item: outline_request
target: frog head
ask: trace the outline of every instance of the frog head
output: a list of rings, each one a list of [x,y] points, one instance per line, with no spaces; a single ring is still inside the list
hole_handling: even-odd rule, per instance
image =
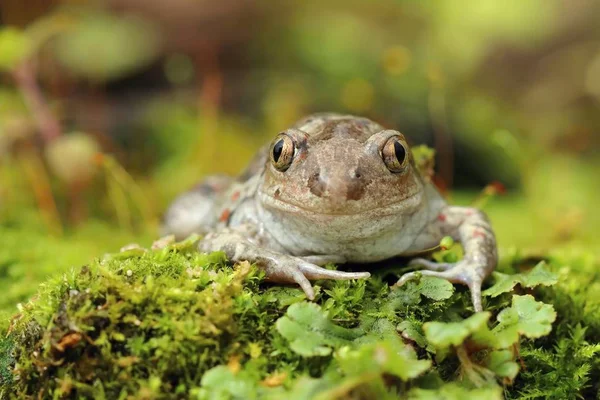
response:
[[[309,116],[276,136],[271,145],[263,179],[259,187],[258,199],[262,207],[269,212],[283,217],[292,224],[291,228],[302,229],[319,226],[325,236],[332,229],[339,234],[345,232],[348,240],[362,236],[375,234],[396,224],[403,225],[410,215],[422,207],[424,187],[423,181],[415,165],[410,148],[403,134],[397,131],[385,129],[378,124],[365,118],[332,114]]]

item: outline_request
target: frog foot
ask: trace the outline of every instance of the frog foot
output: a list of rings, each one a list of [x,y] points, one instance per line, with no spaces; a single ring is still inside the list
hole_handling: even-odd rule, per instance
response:
[[[438,263],[428,260],[419,258],[411,261],[408,266],[421,266],[426,269],[423,270],[407,273],[402,276],[394,286],[398,287],[419,276],[430,276],[442,278],[452,283],[460,283],[468,286],[470,291],[475,312],[483,311],[481,293],[481,288],[484,277],[480,276],[482,272],[487,270],[487,266],[481,266],[467,259],[464,259],[456,263]]]
[[[266,279],[270,281],[286,283],[295,283],[299,285],[310,300],[314,300],[315,296],[314,290],[309,280],[325,279],[340,280],[365,279],[370,277],[370,273],[366,272],[349,272],[325,269],[307,260],[325,264],[333,261],[333,257],[315,258],[310,257],[302,258],[289,256],[280,258],[276,261],[271,259],[265,265]]]

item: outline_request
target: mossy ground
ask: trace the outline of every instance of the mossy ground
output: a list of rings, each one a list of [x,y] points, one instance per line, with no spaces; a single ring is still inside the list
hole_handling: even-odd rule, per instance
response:
[[[537,300],[552,305],[558,314],[550,334],[534,340],[523,337],[505,360],[497,357],[508,354],[477,348],[474,330],[462,345],[442,349],[422,330],[425,321],[460,322],[472,315],[468,292],[460,286],[454,291],[442,285],[429,290],[416,282],[394,292],[388,286],[403,269],[402,259],[379,268],[370,280],[353,282],[316,282],[318,297],[311,307],[299,289],[265,284],[259,271],[247,264],[232,266],[219,254],[199,255],[190,242],[155,251],[133,251],[95,258],[85,266],[74,267],[44,283],[30,301],[21,303],[19,312],[5,325],[6,335],[2,335],[0,364],[1,396],[7,398],[268,398],[396,398],[403,395],[413,398],[497,398],[502,394],[508,398],[597,398],[600,394],[600,274],[595,255],[572,246],[555,249],[544,254],[548,269],[559,278],[555,286],[529,289],[516,285],[513,295],[533,294]],[[539,260],[504,248],[500,270],[506,273],[527,273]],[[493,322],[498,314],[511,306],[511,293],[485,298]],[[4,226],[3,237],[14,241],[15,248],[27,242],[22,231]],[[91,247],[81,247],[81,240],[72,262],[82,263]],[[54,247],[50,239],[47,255],[67,252],[67,248]],[[521,370],[514,380],[510,379],[516,366]],[[21,299],[31,286],[10,300]],[[37,262],[57,263],[42,256]],[[41,247],[42,238],[31,245]],[[400,341],[400,332],[408,345]]]

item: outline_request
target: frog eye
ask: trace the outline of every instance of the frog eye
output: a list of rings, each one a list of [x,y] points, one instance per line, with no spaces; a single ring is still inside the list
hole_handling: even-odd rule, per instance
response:
[[[280,134],[274,141],[271,147],[270,154],[271,160],[275,168],[281,172],[285,172],[290,166],[293,160],[295,152],[295,145],[293,140],[289,136],[284,134]]]
[[[402,172],[407,166],[409,159],[407,146],[404,140],[397,136],[393,136],[387,140],[382,149],[382,157],[386,166],[391,172],[396,173]]]

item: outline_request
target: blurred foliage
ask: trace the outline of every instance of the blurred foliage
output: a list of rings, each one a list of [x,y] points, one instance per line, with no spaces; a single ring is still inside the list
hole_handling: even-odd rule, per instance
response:
[[[24,59],[28,56],[31,50],[31,44],[28,37],[22,34],[21,32],[14,28],[5,28],[0,31],[0,69],[10,70],[14,68]]]
[[[464,8],[454,1],[424,2],[379,0],[375,2],[325,2],[307,1],[281,5],[258,3],[249,9],[261,26],[257,32],[242,24],[235,36],[225,28],[209,31],[205,18],[224,27],[248,9],[239,1],[233,0],[218,13],[218,6],[205,7],[204,13],[185,0],[174,1],[169,12],[154,2],[135,5],[125,0],[111,0],[103,6],[64,3],[19,28],[7,24],[0,36],[4,67],[13,70],[26,58],[37,64],[35,72],[48,107],[65,131],[78,131],[94,137],[104,151],[114,152],[128,170],[144,175],[157,170],[160,177],[175,173],[180,186],[156,195],[163,204],[177,192],[208,173],[224,169],[212,168],[217,153],[227,154],[225,173],[239,171],[262,142],[309,111],[334,110],[363,114],[401,130],[416,143],[425,142],[437,148],[440,179],[445,183],[479,188],[492,181],[500,181],[512,189],[522,188],[535,205],[538,197],[556,200],[547,207],[555,211],[538,211],[541,219],[554,220],[560,215],[578,230],[590,217],[588,200],[600,195],[592,181],[600,169],[596,155],[600,148],[600,140],[592,132],[600,123],[597,111],[598,49],[589,44],[600,36],[591,16],[598,6],[592,2],[573,3],[565,13],[558,1],[505,2],[500,6],[489,0]],[[10,148],[24,136],[35,134],[38,114],[23,89],[6,78],[0,120],[0,150]],[[7,2],[3,13],[9,17],[18,4]],[[560,178],[560,198],[551,185]],[[187,30],[195,17],[197,30]],[[67,156],[63,169],[71,167]],[[563,37],[576,37],[567,44]]]
[[[157,54],[159,43],[158,34],[153,30],[153,26],[140,19],[129,17],[120,17],[95,12],[76,17],[76,22],[75,26],[59,36],[55,44],[58,59],[68,68],[75,73],[96,82],[105,82],[122,76],[138,69],[141,65],[145,65],[152,61]]]

